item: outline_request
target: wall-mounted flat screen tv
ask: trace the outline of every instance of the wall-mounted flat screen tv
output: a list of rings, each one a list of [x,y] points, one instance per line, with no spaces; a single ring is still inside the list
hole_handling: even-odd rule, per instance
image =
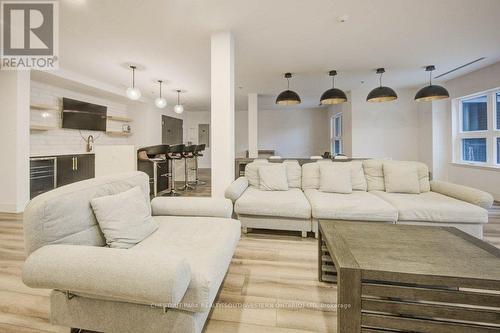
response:
[[[93,104],[68,98],[63,98],[62,125],[63,128],[78,129],[85,130],[106,131],[107,107],[105,106]]]

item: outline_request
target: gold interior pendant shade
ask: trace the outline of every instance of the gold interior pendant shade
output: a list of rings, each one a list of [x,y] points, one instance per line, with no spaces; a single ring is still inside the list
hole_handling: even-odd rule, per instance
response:
[[[328,90],[323,93],[320,99],[320,104],[323,105],[328,105],[339,104],[343,103],[347,101],[347,97],[345,93],[341,90],[336,88],[335,87],[334,79],[337,74],[337,70],[332,70],[328,73],[332,78],[332,88]]]
[[[443,87],[438,85],[432,85],[432,73],[435,69],[435,66],[431,65],[426,67],[426,69],[429,73],[429,85],[421,89],[416,93],[415,97],[415,101],[428,101],[444,99],[449,98],[449,94],[447,90]]]
[[[397,99],[397,95],[395,91],[391,88],[390,87],[382,86],[382,76],[384,72],[385,74],[385,69],[383,68],[377,68],[376,73],[380,75],[379,80],[379,87],[376,88],[371,91],[368,95],[366,100],[369,102],[383,102],[392,101]]]
[[[286,73],[284,77],[287,79],[287,90],[284,91],[279,94],[276,100],[276,104],[288,106],[289,105],[296,105],[301,103],[301,100],[299,96],[296,92],[289,90],[289,80],[292,76],[292,74],[290,73]]]

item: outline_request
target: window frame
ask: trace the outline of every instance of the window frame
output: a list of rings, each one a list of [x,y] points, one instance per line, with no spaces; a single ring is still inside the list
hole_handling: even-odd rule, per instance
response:
[[[332,116],[330,120],[330,152],[332,155],[337,154],[342,154],[343,152],[343,140],[342,136],[343,132],[343,121],[342,112],[339,112]],[[335,152],[335,142],[339,140],[339,146],[340,150],[339,152]],[[336,130],[337,121],[339,121],[338,126],[339,124],[339,131]]]
[[[500,163],[498,163],[497,138],[500,137],[500,129],[496,127],[497,121],[497,116],[500,116],[500,110],[497,110],[496,103],[497,94],[500,94],[500,88],[489,90],[465,96],[452,100],[452,109],[453,113],[452,122],[452,130],[453,136],[452,141],[453,145],[452,149],[453,155],[452,162],[472,166],[500,168]],[[487,96],[487,130],[467,131],[463,131],[463,114],[462,101],[482,96]],[[472,161],[463,160],[463,139],[480,139],[482,138],[486,139],[486,162]]]

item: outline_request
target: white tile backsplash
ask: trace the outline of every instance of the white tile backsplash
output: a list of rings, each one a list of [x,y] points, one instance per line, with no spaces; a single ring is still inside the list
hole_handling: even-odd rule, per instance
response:
[[[86,152],[86,144],[82,137],[88,137],[88,135],[93,135],[95,139],[95,145],[103,144],[107,145],[114,144],[130,144],[130,137],[116,137],[108,135],[103,132],[97,131],[65,129],[61,128],[61,112],[49,110],[31,110],[31,124],[55,127],[53,130],[41,131],[30,131],[30,150],[31,156],[52,155],[82,153]],[[69,90],[33,81],[31,83],[31,104],[38,104],[55,106],[60,109],[62,104],[62,97],[66,97],[107,106],[107,111],[108,115],[122,116],[127,116],[127,105],[88,95]],[[127,123],[107,120],[107,131],[122,131],[122,125]]]

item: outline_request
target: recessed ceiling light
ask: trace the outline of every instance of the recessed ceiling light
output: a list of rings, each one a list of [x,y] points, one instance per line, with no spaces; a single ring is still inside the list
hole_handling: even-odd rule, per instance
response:
[[[337,21],[340,23],[344,23],[348,21],[349,19],[349,15],[347,14],[342,15],[337,17]]]

